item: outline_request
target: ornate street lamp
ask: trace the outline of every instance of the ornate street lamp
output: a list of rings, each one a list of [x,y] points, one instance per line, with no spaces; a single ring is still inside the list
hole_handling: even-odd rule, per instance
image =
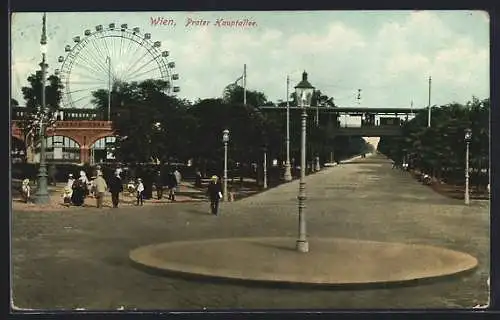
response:
[[[224,174],[223,181],[223,201],[226,202],[228,201],[227,186],[227,179],[228,181],[227,174],[227,169],[228,151],[229,133],[229,129],[224,129],[223,132],[224,153],[224,171],[223,176]]]
[[[306,228],[305,212],[304,212],[306,196],[305,191],[305,179],[306,157],[306,123],[307,113],[306,108],[310,107],[314,88],[307,80],[307,74],[304,70],[302,77],[302,81],[295,87],[296,92],[297,104],[302,108],[301,121],[301,154],[300,177],[298,201],[299,217],[299,236],[297,242],[296,247],[299,252],[308,252],[309,248],[307,239]]]
[[[466,129],[465,131],[465,135],[464,139],[466,143],[466,149],[465,170],[465,192],[464,197],[466,206],[467,204],[468,206],[470,202],[469,189],[469,146],[471,141],[472,135],[472,130],[470,129]]]
[[[46,204],[50,202],[50,199],[48,191],[47,182],[46,151],[46,141],[45,136],[46,122],[46,96],[45,92],[47,68],[46,59],[47,48],[46,25],[46,15],[44,12],[42,23],[42,34],[40,44],[41,45],[42,61],[40,64],[41,68],[42,84],[40,115],[40,138],[41,142],[40,147],[40,163],[38,177],[38,183],[36,195],[34,200],[36,204]]]

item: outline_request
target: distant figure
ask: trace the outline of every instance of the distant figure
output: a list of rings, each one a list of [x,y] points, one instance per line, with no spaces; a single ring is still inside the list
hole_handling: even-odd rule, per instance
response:
[[[175,191],[178,185],[176,175],[175,177],[175,172],[170,172],[167,177],[167,186],[169,190],[168,200],[175,201]]]
[[[84,196],[86,196],[88,195],[90,190],[91,184],[89,180],[86,175],[85,171],[81,170],[83,171],[80,171],[80,177],[79,179],[81,183],[82,181],[82,187],[85,186],[85,192]]]
[[[137,185],[136,189],[137,195],[137,200],[136,205],[140,205],[143,206],[144,195],[143,194],[144,190],[144,186],[141,178],[138,178],[137,181]]]
[[[128,191],[130,196],[134,196],[136,193],[136,185],[134,180],[133,179],[129,180],[129,181],[127,185],[127,191]]]
[[[218,215],[219,203],[219,202],[222,198],[222,188],[217,176],[216,175],[212,176],[212,177],[207,189],[207,194],[210,200],[210,209],[212,214],[214,215]]]
[[[195,181],[195,187],[200,188],[202,187],[202,175],[200,171],[201,170],[197,170],[196,172]]]
[[[155,179],[155,186],[157,195],[157,199],[160,200],[162,198],[163,192],[163,178],[161,174],[161,171],[157,171],[157,173]]]
[[[28,203],[31,199],[31,193],[30,180],[26,178],[22,181],[22,185],[21,189],[22,197],[25,203]]]
[[[120,175],[120,171],[116,170],[114,177],[112,177],[109,184],[109,188],[111,195],[113,208],[117,208],[119,203],[119,193],[123,191],[123,186],[122,181]]]
[[[182,178],[182,176],[180,172],[179,172],[177,168],[176,168],[173,174],[174,174],[176,181],[176,191],[179,192],[180,190],[180,186]]]
[[[68,177],[67,186],[71,188],[72,188],[72,186],[75,180],[73,174],[69,174]]]
[[[55,165],[53,164],[51,164],[48,169],[49,180],[51,185],[55,186],[56,184],[56,178],[57,170]]]
[[[94,189],[96,200],[97,209],[98,208],[102,208],[103,204],[103,201],[105,193],[108,188],[107,184],[104,178],[103,177],[102,171],[99,170],[97,173],[97,177],[94,181]]]
[[[76,179],[72,185],[72,191],[71,202],[76,206],[82,206],[84,203],[84,201],[87,189],[87,184],[80,179],[77,180]]]
[[[75,181],[74,177],[73,179],[73,174],[69,174],[67,183],[63,190],[63,203],[66,204],[71,204],[72,201],[71,201],[73,193],[73,188],[72,188]]]

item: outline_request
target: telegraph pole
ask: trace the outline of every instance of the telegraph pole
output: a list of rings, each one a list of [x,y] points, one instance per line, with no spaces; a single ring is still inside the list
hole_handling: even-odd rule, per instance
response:
[[[431,127],[431,76],[429,76],[429,80],[428,97],[428,127]]]
[[[246,105],[246,99],[247,101],[246,96],[246,64],[244,64],[243,80],[244,96],[244,105]]]

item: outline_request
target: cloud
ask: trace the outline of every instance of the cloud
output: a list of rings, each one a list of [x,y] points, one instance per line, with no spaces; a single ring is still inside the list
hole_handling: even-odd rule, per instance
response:
[[[243,63],[247,65],[248,89],[263,91],[271,100],[284,99],[286,88],[286,75],[292,76],[291,89],[299,81],[303,70],[307,70],[311,83],[323,92],[334,97],[338,104],[347,106],[356,103],[357,88],[362,88],[362,103],[366,106],[407,106],[413,98],[416,107],[427,104],[427,79],[430,74],[433,78],[433,103],[447,103],[451,100],[465,101],[473,95],[485,97],[489,94],[489,52],[487,16],[483,12],[463,11],[452,12],[430,11],[400,12],[379,12],[375,15],[359,12],[274,13],[254,13],[260,27],[253,29],[215,28],[207,27],[185,29],[182,22],[193,13],[165,13],[161,15],[177,19],[177,27],[154,27],[150,25],[150,17],[159,13],[96,13],[90,14],[48,13],[50,32],[50,53],[48,62],[51,68],[58,66],[57,56],[64,53],[64,46],[76,35],[93,26],[114,21],[140,27],[143,33],[150,32],[153,38],[162,42],[162,50],[170,50],[169,61],[175,61],[180,78],[181,96],[193,100],[199,97],[219,97],[227,84],[234,82],[243,72]],[[21,85],[25,85],[27,76],[39,69],[40,54],[38,49],[41,14],[18,14],[12,28],[13,96],[19,98]],[[215,13],[196,13],[196,17],[211,20],[215,17]],[[230,18],[241,18],[237,12]],[[216,17],[224,17],[224,13],[218,12]]]
[[[337,54],[340,52],[347,52],[352,49],[358,47],[363,47],[365,43],[362,36],[355,30],[341,23],[332,23],[325,34],[311,32],[307,33],[301,33],[290,37],[287,44],[289,50],[293,50],[296,53],[311,54],[330,53]]]

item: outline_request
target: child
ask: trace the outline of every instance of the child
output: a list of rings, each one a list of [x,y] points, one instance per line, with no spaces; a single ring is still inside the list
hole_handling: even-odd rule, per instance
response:
[[[30,180],[28,179],[24,179],[22,182],[22,186],[21,188],[23,199],[25,202],[26,203],[30,202],[31,193],[31,189],[30,184],[29,186]]]
[[[144,186],[141,178],[138,178],[137,180],[138,182],[136,190],[137,190],[137,201],[136,205],[143,205],[143,198]]]

